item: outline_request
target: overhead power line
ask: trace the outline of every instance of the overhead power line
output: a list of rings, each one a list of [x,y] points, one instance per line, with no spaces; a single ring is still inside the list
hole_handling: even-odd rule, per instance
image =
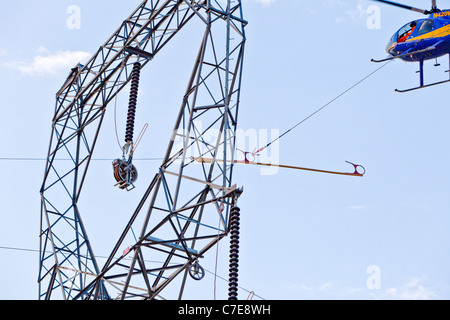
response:
[[[39,253],[39,250],[35,249],[23,248],[16,247],[0,246],[0,250],[22,251],[26,252]],[[263,300],[265,300],[264,298],[254,293],[254,292],[239,286],[239,288],[254,296],[259,298]],[[211,271],[205,269],[205,271],[224,281],[228,282],[228,280],[223,277],[222,277]],[[97,258],[103,258],[107,259],[109,257],[103,256],[97,256]],[[151,261],[145,260],[145,262],[154,262],[156,261]],[[126,259],[132,259],[130,258],[123,258]]]
[[[45,161],[48,159],[44,158],[26,157],[0,157],[0,161]],[[135,161],[154,161],[163,160],[163,158],[136,158],[132,160]],[[94,158],[90,160],[93,161],[112,161],[115,159],[111,158]],[[57,161],[73,161],[73,159],[65,158],[63,159],[54,159]]]

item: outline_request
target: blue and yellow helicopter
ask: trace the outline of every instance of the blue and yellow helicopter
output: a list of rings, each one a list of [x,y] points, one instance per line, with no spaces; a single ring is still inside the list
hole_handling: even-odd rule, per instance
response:
[[[386,48],[389,57],[381,60],[376,60],[372,59],[373,62],[382,62],[396,59],[400,59],[409,62],[419,62],[420,68],[420,86],[405,90],[400,90],[396,89],[397,92],[405,92],[448,82],[450,82],[450,79],[429,84],[424,84],[424,61],[434,59],[449,54],[449,70],[450,68],[450,10],[441,10],[437,8],[436,0],[432,0],[432,5],[431,10],[425,10],[389,1],[381,0],[372,0],[428,15],[427,18],[415,20],[406,24],[402,27],[391,37]]]

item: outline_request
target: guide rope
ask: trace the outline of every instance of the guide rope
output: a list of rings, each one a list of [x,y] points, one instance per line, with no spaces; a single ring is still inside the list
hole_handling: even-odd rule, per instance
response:
[[[267,145],[251,153],[254,156],[258,154],[283,137],[303,123],[324,109],[344,95],[366,80],[386,66],[390,61],[388,61],[370,73],[360,80],[344,91],[325,104],[305,118],[283,133],[275,139],[267,144]]]

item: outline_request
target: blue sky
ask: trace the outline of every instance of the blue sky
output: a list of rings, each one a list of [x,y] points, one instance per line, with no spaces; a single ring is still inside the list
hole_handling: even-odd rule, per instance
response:
[[[280,164],[341,171],[352,170],[345,160],[364,165],[367,174],[361,178],[281,169],[269,174],[254,166],[237,166],[234,182],[245,189],[239,203],[241,209],[240,298],[245,299],[250,291],[265,299],[450,299],[449,252],[450,133],[448,127],[447,84],[404,94],[393,91],[418,85],[417,64],[393,61],[283,137],[272,151]],[[40,206],[39,191],[44,171],[44,162],[49,142],[55,95],[75,63],[87,60],[141,1],[22,0],[5,3],[0,14],[0,28],[4,30],[0,48],[0,132],[2,168],[0,230],[0,299],[37,299],[38,262]],[[385,46],[394,31],[422,15],[369,1],[349,0],[244,0],[244,16],[249,20],[239,128],[259,132],[257,145],[243,146],[253,151],[305,118],[379,67],[369,59],[386,57]],[[162,155],[193,63],[197,44],[201,36],[194,28],[185,32],[144,72],[136,128],[149,124],[149,129],[139,148],[139,158],[158,158]],[[133,208],[153,176],[159,162],[143,161],[137,164],[140,175],[137,189],[127,195],[113,187],[111,164],[107,161],[97,161],[92,164],[84,196],[84,205],[92,214],[83,217],[97,256],[107,256],[117,239],[103,236],[119,234],[128,218],[126,208]],[[190,286],[186,298],[226,298],[227,283],[218,277],[214,290],[214,276],[208,272],[204,280]],[[115,158],[121,155],[114,132],[113,112],[106,118],[96,153],[98,158]],[[448,58],[443,56],[438,67],[426,62],[426,82],[448,78]],[[218,247],[219,275],[227,279],[228,251],[225,241]],[[73,5],[80,9],[80,26],[74,29],[68,27],[68,8]],[[214,271],[215,251],[203,264],[208,271]],[[407,4],[428,9],[432,2],[411,0]],[[378,25],[372,24],[374,17],[373,4],[379,9]],[[437,5],[442,9],[450,6],[450,0],[440,0]],[[119,105],[126,106],[127,93],[119,97]],[[118,200],[123,211],[115,212],[116,205]],[[374,278],[378,286],[370,286]]]

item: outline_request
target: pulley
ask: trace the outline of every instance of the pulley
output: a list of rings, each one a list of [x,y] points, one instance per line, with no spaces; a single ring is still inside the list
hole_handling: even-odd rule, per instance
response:
[[[138,175],[137,171],[134,165],[130,161],[129,163],[121,159],[115,159],[112,164],[113,164],[114,176],[117,182],[116,185],[121,189],[125,189],[129,191],[134,188],[134,183],[137,179]]]
[[[190,265],[189,270],[189,274],[193,279],[198,281],[203,279],[205,274],[205,270],[200,265],[198,262],[199,261],[195,261]]]

